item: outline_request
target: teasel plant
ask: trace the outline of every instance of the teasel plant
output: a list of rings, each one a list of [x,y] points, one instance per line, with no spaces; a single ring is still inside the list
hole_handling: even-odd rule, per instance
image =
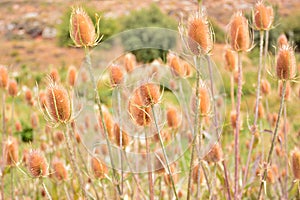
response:
[[[113,178],[116,183],[117,192],[120,198],[123,199],[122,193],[118,179],[115,167],[112,156],[112,152],[111,145],[108,134],[106,125],[104,119],[103,113],[101,105],[101,101],[96,82],[93,72],[90,53],[90,48],[97,46],[100,42],[103,36],[101,36],[99,26],[100,21],[100,17],[96,14],[96,24],[94,25],[91,19],[83,8],[79,7],[76,8],[74,7],[71,14],[70,21],[70,26],[69,30],[70,32],[70,36],[74,43],[76,47],[84,48],[85,52],[86,63],[87,65],[88,71],[93,87],[95,100],[99,111],[102,126],[104,130],[105,139],[107,144],[111,164],[113,173]]]
[[[278,111],[278,115],[273,133],[272,134],[272,139],[270,148],[268,154],[267,159],[262,176],[262,178],[258,194],[258,200],[261,197],[263,188],[265,187],[267,175],[267,168],[270,166],[273,152],[280,127],[280,122],[284,108],[287,91],[287,85],[292,81],[296,80],[296,71],[297,69],[296,64],[296,60],[294,52],[294,48],[288,44],[286,45],[280,46],[277,53],[275,65],[276,67],[275,72],[276,70],[276,77],[278,81],[278,84],[282,84],[282,86],[278,88],[280,88],[281,89],[280,94],[280,106]]]
[[[263,1],[259,0],[256,4],[254,8],[253,14],[254,28],[255,30],[259,31],[260,40],[259,47],[260,51],[259,56],[259,63],[257,76],[256,93],[255,110],[253,124],[250,130],[252,134],[250,144],[244,175],[243,180],[241,192],[243,192],[244,185],[246,184],[251,157],[255,138],[255,134],[258,130],[259,106],[260,105],[261,93],[260,88],[261,90],[261,82],[262,70],[266,67],[268,46],[269,35],[269,31],[272,27],[272,25],[274,20],[273,7],[264,5]],[[264,35],[266,35],[265,40],[265,50],[264,47]]]

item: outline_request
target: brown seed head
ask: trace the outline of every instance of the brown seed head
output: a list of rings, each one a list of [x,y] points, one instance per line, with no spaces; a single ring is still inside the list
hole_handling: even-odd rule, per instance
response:
[[[294,176],[295,179],[298,180],[300,179],[300,151],[298,150],[294,150],[292,153],[292,168]]]
[[[91,160],[91,167],[93,171],[94,175],[97,179],[101,179],[105,178],[105,174],[109,173],[108,172],[106,165],[101,161],[95,157],[94,156]]]
[[[234,129],[236,128],[236,111],[232,110],[230,114],[231,124]]]
[[[288,40],[285,34],[283,32],[278,38],[277,43],[278,47],[284,46],[288,45]]]
[[[6,88],[8,84],[8,74],[7,67],[2,65],[0,65],[0,88]]]
[[[243,51],[247,51],[250,47],[250,37],[249,32],[248,23],[247,19],[243,16],[241,12],[237,12],[233,17],[230,23],[230,33],[231,47],[233,50],[238,52]]]
[[[63,181],[67,180],[68,174],[67,170],[63,163],[61,162],[63,161],[55,160],[54,160],[52,164],[53,168],[54,174],[57,180],[61,181],[62,179]]]
[[[114,122],[113,118],[110,113],[105,106],[104,108],[103,106],[103,117],[104,121],[107,131],[108,136],[112,142],[114,138],[113,130],[114,126]],[[102,124],[102,121],[100,115],[98,118],[98,122],[101,129],[102,130],[104,131]]]
[[[171,173],[173,180],[175,184],[178,182],[178,174],[175,173],[175,165],[173,164],[169,166],[170,168]],[[164,179],[165,183],[167,186],[171,186],[171,182],[170,175],[167,173],[164,174]]]
[[[262,1],[260,1],[256,3],[255,7],[254,16],[254,20],[256,29],[261,30],[269,30],[272,24],[274,19],[273,8],[270,6],[265,6]]]
[[[57,69],[56,68],[52,68],[50,72],[50,76],[49,74],[51,80],[54,82],[58,83],[60,81],[60,77]]]
[[[150,107],[145,107],[143,106],[143,102],[140,95],[138,88],[137,90],[135,90],[133,95],[130,99],[128,105],[128,110],[131,117],[134,122],[139,126],[145,126],[149,125],[151,121],[150,114]]]
[[[45,109],[46,107],[46,95],[45,91],[40,91],[39,96],[39,102],[42,108]]]
[[[77,47],[82,47],[93,46],[96,44],[97,36],[94,25],[91,19],[87,14],[82,8],[74,8],[72,11],[70,21],[70,35],[73,41]]]
[[[44,157],[40,152],[36,150],[32,150],[29,154],[28,159],[28,169],[31,175],[35,178],[41,177],[42,176],[46,176],[47,174],[47,165],[46,161]]]
[[[284,97],[287,102],[290,98],[291,94],[291,88],[289,80],[286,84],[286,88],[285,95]],[[283,84],[280,80],[279,82],[279,86],[278,88],[279,96],[281,99],[282,94],[282,90]]]
[[[180,76],[180,77],[184,76],[184,69],[180,62],[179,58],[177,56],[173,55],[169,55],[169,65],[172,71],[175,76]]]
[[[205,157],[204,159],[208,162],[210,163],[211,162],[216,163],[222,160],[223,158],[223,152],[221,146],[220,147],[219,143],[218,143],[214,145],[211,150]]]
[[[130,139],[128,135],[124,130],[120,131],[120,128],[118,124],[115,124],[114,127],[114,132],[116,144],[120,147],[121,145],[121,133],[122,135],[122,147],[125,148],[129,145]]]
[[[285,45],[280,47],[277,55],[277,59],[276,70],[277,78],[281,80],[287,80],[291,79],[295,77],[296,69],[296,61],[293,48],[288,45]]]
[[[204,178],[203,170],[202,169],[200,164],[197,164],[193,169],[192,173],[193,183],[197,184],[198,182],[198,178],[200,179],[200,183],[202,183]]]
[[[114,64],[109,67],[110,75],[111,84],[113,87],[121,83],[123,79],[124,75],[124,73],[120,65],[116,65]]]
[[[258,117],[259,119],[263,119],[264,117],[264,108],[262,103],[260,102],[258,106]]]
[[[8,92],[10,96],[15,97],[17,95],[18,91],[18,86],[16,81],[14,80],[10,80],[8,84]]]
[[[199,95],[200,105],[199,107],[201,115],[207,115],[209,113],[210,107],[210,99],[208,90],[205,86],[201,86],[200,88],[199,86]]]
[[[22,130],[22,123],[21,125],[20,121],[16,121],[15,126],[15,128],[17,132],[21,132]]]
[[[25,98],[26,102],[30,105],[33,100],[32,99],[32,94],[31,90],[27,88],[25,91]]]
[[[18,161],[18,143],[15,137],[9,137],[5,143],[4,148],[4,157],[5,165],[10,166],[15,166]]]
[[[54,133],[54,137],[53,140],[54,138],[54,143],[57,145],[61,144],[64,140],[64,138],[65,140],[64,135],[62,131],[57,131]]]
[[[181,120],[178,112],[176,108],[174,107],[170,107],[168,108],[167,109],[167,122],[169,127],[174,128],[178,128],[181,122]]]
[[[269,94],[271,90],[271,86],[269,82],[265,79],[261,80],[261,90],[264,95],[268,95]]]
[[[189,39],[188,44],[191,51],[196,55],[202,54],[206,54],[210,53],[213,47],[213,35],[208,21],[206,16],[200,13],[196,13],[196,17],[195,17],[189,21],[188,29],[188,33]]]
[[[130,54],[126,54],[124,58],[124,65],[127,72],[130,72],[134,70],[135,66],[135,60],[134,55],[129,53]]]
[[[226,48],[225,55],[225,60],[226,62],[225,69],[231,72],[235,71],[236,69],[237,64],[235,52],[231,50],[228,48]]]
[[[69,96],[66,90],[61,86],[57,85],[54,83],[50,83],[46,91],[46,102],[47,108],[52,119],[53,119],[57,122],[64,123],[68,121],[70,119],[71,115],[71,106]]]
[[[32,128],[35,129],[39,126],[39,118],[37,113],[35,112],[34,111],[31,115],[31,118],[30,119]]]
[[[76,82],[77,75],[77,71],[75,67],[74,66],[70,66],[68,70],[68,82],[71,87],[75,87],[74,86]]]
[[[157,85],[152,83],[148,83],[144,84],[139,87],[139,91],[142,102],[143,100],[143,105],[146,106],[153,105],[158,103],[160,99],[160,86]]]

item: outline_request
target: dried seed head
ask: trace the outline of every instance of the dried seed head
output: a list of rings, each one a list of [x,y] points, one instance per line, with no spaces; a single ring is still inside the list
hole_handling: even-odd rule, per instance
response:
[[[213,35],[212,30],[206,17],[205,14],[197,12],[195,17],[193,17],[190,21],[189,19],[188,32],[189,39],[188,43],[190,50],[196,55],[202,54],[206,54],[210,53],[213,47]]]
[[[288,40],[285,34],[283,32],[278,38],[277,42],[278,46],[279,47],[288,45]]]
[[[250,47],[250,36],[249,32],[248,23],[247,19],[243,16],[241,12],[237,12],[233,17],[230,23],[230,33],[231,47],[233,50],[238,52],[243,51],[247,51]]]
[[[268,95],[269,94],[271,90],[271,86],[269,82],[265,79],[261,80],[261,90],[264,95]]]
[[[42,108],[45,109],[46,107],[46,95],[45,91],[40,91],[39,96],[39,102]]]
[[[107,131],[108,137],[109,137],[112,142],[114,138],[113,130],[114,126],[114,122],[113,118],[109,112],[106,107],[103,107],[103,117],[104,121]],[[103,132],[104,132],[104,129],[103,129],[101,117],[99,115],[98,120],[98,122],[100,127]]]
[[[57,69],[56,68],[52,68],[50,72],[50,76],[49,74],[51,80],[54,82],[58,83],[60,81],[60,77]]]
[[[230,114],[231,124],[233,129],[237,128],[236,127],[236,111],[234,110],[232,110]]]
[[[175,173],[175,165],[173,164],[168,167],[170,167],[170,171],[174,182],[176,184],[178,181],[178,174]],[[169,174],[165,172],[164,177],[165,184],[168,186],[171,186],[171,181],[170,176]]]
[[[200,179],[200,184],[203,183],[204,176],[203,171],[200,164],[197,164],[193,169],[192,173],[193,183],[197,184],[198,183],[198,179]]]
[[[175,107],[169,107],[167,110],[167,122],[169,127],[174,128],[178,128],[181,122],[181,120],[177,110]]]
[[[21,125],[20,121],[16,121],[15,126],[15,128],[17,132],[21,132],[22,130],[22,123]]]
[[[68,70],[68,84],[72,87],[76,86],[75,85],[76,80],[77,76],[77,71],[75,67],[74,66],[70,66]]]
[[[219,143],[216,143],[212,148],[210,152],[206,155],[204,159],[208,162],[210,163],[211,162],[216,163],[222,160],[223,160],[223,152],[221,146],[220,147]]]
[[[32,93],[30,89],[27,88],[25,91],[25,99],[28,104],[31,105],[32,100],[33,101],[32,97]]]
[[[272,184],[276,182],[275,181],[274,173],[272,169],[273,168],[268,168],[267,171],[267,175],[266,179],[268,183]]]
[[[171,137],[172,136],[170,132],[163,130],[160,132],[161,137],[163,142],[166,143],[169,141],[170,141]],[[154,142],[158,143],[160,142],[158,133],[155,133],[153,136],[153,138]]]
[[[53,140],[54,138],[54,143],[57,145],[61,144],[64,140],[64,135],[62,131],[57,131],[54,133],[54,137]]]
[[[121,145],[121,141],[122,143],[122,148],[126,148],[127,145],[128,147],[130,140],[130,139],[128,135],[125,131],[121,130],[123,131],[120,131],[120,128],[118,124],[115,124],[114,127],[114,132],[116,144],[120,147]],[[122,142],[121,139],[121,133],[122,135]]]
[[[133,54],[128,53],[128,54],[125,55],[124,60],[124,65],[127,72],[130,72],[134,70],[135,66],[135,59]]]
[[[191,75],[192,73],[190,64],[187,62],[183,61],[183,67],[185,72],[185,76],[187,77]]]
[[[152,83],[147,83],[140,86],[139,89],[140,96],[144,106],[148,106],[150,105],[157,104],[159,102],[160,98],[160,86],[157,85]]]
[[[139,126],[145,126],[149,125],[151,121],[150,112],[150,107],[145,107],[143,106],[143,102],[140,95],[139,90],[138,88],[136,91],[135,89],[133,96],[130,98],[128,106],[128,110],[131,117],[134,122]]]
[[[63,161],[56,160],[54,162],[53,160],[52,167],[53,165],[54,174],[57,180],[61,181],[62,179],[63,181],[67,180],[68,175],[67,170],[63,163],[61,162]]]
[[[264,117],[264,108],[262,103],[260,102],[258,106],[258,117],[259,119],[263,119]],[[255,111],[255,108],[254,109]]]
[[[226,48],[225,55],[225,60],[226,62],[225,69],[231,72],[235,71],[236,70],[237,62],[236,56],[234,51],[233,51],[228,48]]]
[[[101,161],[95,157],[94,156],[91,160],[91,167],[95,177],[98,179],[102,179],[105,178],[105,174],[109,173],[108,172],[106,165]]]
[[[54,83],[50,83],[46,91],[46,104],[51,118],[55,120],[57,122],[64,123],[68,121],[71,117],[71,106],[69,96],[66,90],[61,86],[57,85]]]
[[[200,105],[199,107],[201,115],[208,115],[210,108],[210,99],[208,89],[204,86],[200,86],[199,89],[199,97]]]
[[[295,77],[296,69],[296,61],[293,48],[288,45],[285,45],[280,47],[277,55],[277,61],[276,68],[277,78],[281,80],[287,80],[291,79]]]
[[[77,132],[75,132],[75,137],[76,141],[78,144],[81,143],[81,137],[79,133]]]
[[[285,95],[284,97],[287,102],[290,98],[291,94],[291,89],[290,82],[287,82],[286,84],[286,88]],[[282,81],[279,81],[279,88],[278,86],[279,97],[283,96],[282,95],[282,89],[283,85]]]
[[[16,81],[14,80],[10,80],[8,84],[8,91],[9,95],[13,97],[17,96],[18,90],[18,86]]]
[[[32,150],[29,154],[28,159],[28,169],[31,175],[35,178],[41,177],[42,176],[46,176],[47,174],[47,165],[46,161],[44,157],[40,152],[36,150]]]
[[[298,150],[294,150],[292,153],[292,168],[294,176],[295,179],[298,180],[300,179],[300,151]]]
[[[177,56],[173,55],[169,55],[169,65],[172,71],[175,76],[180,76],[180,77],[184,76],[184,69],[180,62],[179,58]]]
[[[34,111],[31,115],[31,118],[30,119],[32,128],[34,129],[38,128],[39,124],[39,118],[37,113],[35,112]]]
[[[8,84],[8,76],[7,67],[6,67],[2,65],[0,65],[0,88],[6,88]]]
[[[255,7],[254,16],[254,20],[256,29],[261,30],[268,30],[270,29],[273,22],[274,18],[273,8],[270,6],[265,6],[262,1],[260,1],[256,3]]]
[[[82,8],[73,8],[71,15],[70,22],[70,36],[77,47],[83,47],[92,46],[96,45],[98,37],[93,23],[91,19],[87,14]]]
[[[9,137],[5,143],[4,146],[4,159],[5,165],[10,166],[15,166],[18,161],[18,143],[15,137]]]
[[[120,65],[118,65],[112,64],[109,68],[110,76],[111,84],[113,87],[121,83],[123,79],[124,75],[124,73]]]

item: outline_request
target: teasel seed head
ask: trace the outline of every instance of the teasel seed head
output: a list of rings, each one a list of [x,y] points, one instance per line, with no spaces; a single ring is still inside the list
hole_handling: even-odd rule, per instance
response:
[[[58,83],[60,80],[60,78],[58,70],[56,68],[52,68],[49,75],[51,80],[54,82]]]
[[[199,107],[201,115],[207,116],[210,110],[210,97],[209,92],[206,86],[204,85],[203,85],[199,87],[199,97],[200,105]]]
[[[234,51],[239,52],[244,52],[248,50],[249,50],[251,43],[250,35],[248,25],[248,21],[242,14],[242,12],[238,12],[236,13],[235,13],[231,20],[230,25],[230,35],[231,47]]]
[[[48,175],[47,174],[47,169],[48,167],[45,159],[41,152],[40,152],[36,150],[33,150],[29,153],[28,158],[28,169],[30,173],[34,178],[37,178]]]
[[[114,121],[112,116],[106,107],[103,106],[102,110],[103,112],[103,118],[107,131],[108,136],[111,141],[115,140],[114,139],[113,128],[114,130]],[[98,123],[100,127],[100,128],[104,133],[104,129],[102,123],[101,117],[99,115],[98,119]]]
[[[285,95],[284,97],[287,102],[290,98],[291,94],[291,86],[289,80],[286,84],[286,88]],[[279,81],[278,91],[279,93],[279,97],[283,96],[282,95],[282,89],[283,85],[282,81]]]
[[[274,18],[273,8],[270,6],[265,6],[262,1],[258,1],[255,6],[254,15],[254,20],[255,28],[258,30],[268,30],[270,29],[273,22]]]
[[[127,72],[129,73],[133,71],[135,67],[135,58],[133,54],[129,53],[125,55],[124,60],[124,65]]]
[[[65,138],[63,132],[61,131],[56,131],[54,134],[54,136],[53,141],[54,139],[54,144],[58,145],[62,143],[63,142]]]
[[[160,86],[157,85],[153,83],[147,83],[140,86],[139,89],[140,96],[144,106],[148,106],[153,105],[159,103],[160,99]]]
[[[68,177],[68,173],[66,168],[62,161],[61,161],[57,159],[53,161],[52,166],[54,171],[53,172],[55,176],[58,181],[66,181]]]
[[[105,178],[105,174],[109,173],[108,172],[108,170],[105,164],[101,161],[95,157],[92,157],[91,162],[91,167],[94,174],[95,178],[100,179],[101,179]]]
[[[133,121],[139,126],[145,126],[149,125],[151,121],[150,112],[150,107],[145,107],[143,106],[143,102],[140,95],[139,90],[138,88],[137,90],[135,90],[132,96],[129,101],[128,106],[128,111]]]
[[[30,119],[32,128],[35,129],[37,129],[39,125],[39,117],[37,113],[35,112],[34,111],[31,115]]]
[[[23,128],[22,129],[22,125],[20,121],[16,121],[15,124],[15,128],[17,132],[21,132]]]
[[[296,61],[294,52],[293,48],[288,45],[285,45],[280,47],[279,46],[279,50],[277,56],[276,70],[277,78],[280,80],[287,80],[292,79],[295,77],[296,73]]]
[[[114,128],[115,141],[118,146],[121,147],[121,133],[122,135],[122,148],[124,148],[124,149],[129,145],[130,139],[127,133],[123,130],[121,131],[123,132],[120,132],[120,128],[118,124],[116,124],[115,123]]]
[[[97,17],[96,22],[96,29],[91,19],[88,15],[84,10],[83,8],[73,8],[72,11],[70,19],[70,36],[77,47],[91,47],[97,45],[97,44],[101,39],[99,33],[99,25],[100,19],[101,18]]]
[[[192,175],[193,183],[196,184],[198,183],[198,178],[200,178],[200,184],[203,183],[204,177],[203,171],[200,164],[198,164],[193,168]]]
[[[122,81],[124,76],[124,73],[120,65],[112,64],[109,68],[110,74],[110,78],[112,87],[119,85]]]
[[[234,110],[232,110],[230,114],[231,124],[233,129],[237,128],[236,127],[236,111]]]
[[[175,164],[172,164],[169,166],[170,168],[171,175],[175,184],[178,182],[178,174],[175,173]],[[170,175],[166,172],[165,171],[164,177],[164,181],[167,186],[171,186],[172,183],[171,182]]]
[[[8,74],[7,67],[2,65],[0,65],[0,88],[5,89],[7,87],[8,83]]]
[[[193,18],[189,20],[188,25],[188,35],[189,39],[188,40],[188,44],[190,49],[195,55],[204,54],[204,55],[208,54],[212,51],[213,47],[213,39],[214,41],[213,35],[213,31],[208,21],[204,11],[200,12],[197,12]]]
[[[177,56],[170,54],[168,56],[169,65],[174,75],[174,76],[178,76],[183,77],[184,75],[184,69],[180,62],[179,58]]]
[[[46,106],[50,116],[49,117],[55,121],[61,123],[65,123],[69,121],[71,117],[71,113],[72,109],[71,110],[71,105],[68,93],[65,88],[55,83],[50,83],[46,91]]]
[[[4,155],[4,159],[5,165],[10,166],[15,166],[17,163],[19,158],[18,153],[18,143],[16,138],[12,137],[8,137],[4,145],[4,151],[3,149]]]
[[[267,96],[271,91],[271,86],[269,82],[267,81],[269,80],[264,79],[262,80],[261,81],[261,90],[263,94]]]
[[[76,82],[77,76],[77,71],[75,67],[74,66],[70,66],[68,70],[68,84],[72,87],[74,87]]]
[[[178,128],[181,122],[181,121],[178,111],[175,107],[168,107],[167,110],[167,122],[169,127],[174,128]]]
[[[209,163],[215,163],[219,162],[223,160],[223,152],[221,147],[219,143],[216,143],[211,149],[209,153],[205,156],[204,160],[205,160]]]
[[[288,45],[288,40],[285,34],[283,33],[278,37],[277,42],[278,47],[284,46]]]
[[[292,169],[294,176],[294,177],[296,180],[300,180],[300,151],[297,149],[293,151],[292,154]]]
[[[225,69],[231,72],[234,72],[236,70],[237,62],[236,56],[235,52],[228,48],[226,48],[225,53],[225,60],[226,62]]]
[[[18,85],[16,81],[14,80],[9,80],[8,87],[8,92],[10,96],[15,97],[17,96],[18,92]]]
[[[262,103],[260,102],[258,106],[258,117],[259,119],[263,119],[265,114],[264,112],[264,108]]]

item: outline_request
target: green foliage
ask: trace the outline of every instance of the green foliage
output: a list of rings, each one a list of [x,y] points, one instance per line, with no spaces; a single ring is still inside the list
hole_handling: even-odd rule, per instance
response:
[[[210,20],[210,22],[214,31],[215,37],[215,42],[218,43],[224,43],[225,39],[225,33],[223,29],[221,28],[215,20]]]
[[[97,15],[102,16],[100,22],[100,34],[103,35],[103,40],[105,40],[114,34],[120,31],[120,25],[117,19],[103,17],[101,13],[97,11],[92,8],[84,7],[84,9],[91,18],[95,25],[96,21],[95,14],[99,14]],[[69,34],[70,15],[71,16],[72,9],[68,9],[64,14],[61,19],[61,24],[57,26],[58,34],[58,42],[59,46],[66,46],[66,47],[70,46],[74,46]]]
[[[125,33],[123,39],[123,44],[127,51],[132,51],[132,53],[136,55],[137,61],[146,63],[152,61],[157,58],[161,58],[164,61],[167,51],[152,48],[148,48],[140,49],[146,47],[150,47],[154,46],[163,49],[170,49],[175,46],[176,42],[176,38],[174,36],[162,31],[152,30],[145,30],[141,29],[134,32],[129,33]],[[156,5],[152,4],[149,8],[142,9],[138,11],[133,11],[128,16],[124,18],[122,22],[123,26],[123,30],[127,30],[131,29],[147,27],[157,27],[171,29],[176,30],[177,26],[177,22],[172,18],[164,14],[160,10]],[[137,49],[139,50],[132,50]]]
[[[31,128],[25,127],[27,128],[25,128],[20,132],[19,133],[21,136],[22,141],[28,143],[28,142],[32,142],[33,140],[33,129]]]

